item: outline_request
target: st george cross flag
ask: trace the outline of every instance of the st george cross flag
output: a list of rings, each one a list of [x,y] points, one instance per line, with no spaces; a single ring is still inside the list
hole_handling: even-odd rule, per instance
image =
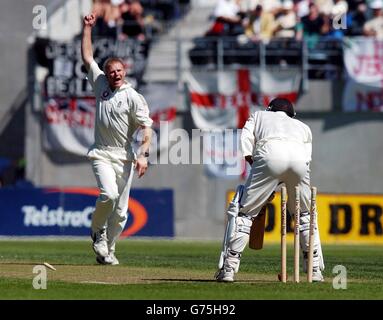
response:
[[[262,70],[258,68],[242,69],[222,71],[192,71],[185,76],[190,104],[191,115],[197,128],[208,129],[242,128],[251,113],[256,109],[261,109],[266,107],[270,100],[276,97],[282,97],[289,98],[294,104],[298,97],[301,81],[301,70],[297,68],[277,69],[274,70],[270,69]]]

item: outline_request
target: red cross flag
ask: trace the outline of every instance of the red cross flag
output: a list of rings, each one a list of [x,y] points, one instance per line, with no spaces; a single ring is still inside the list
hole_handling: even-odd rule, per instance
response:
[[[258,69],[240,69],[236,70],[209,72],[205,71],[193,71],[185,76],[189,95],[191,112],[196,128],[208,129],[242,128],[250,114],[255,108],[264,108],[273,97],[284,97],[289,98],[292,102],[296,102],[298,95],[301,79],[301,73],[299,69],[269,70],[262,70]]]

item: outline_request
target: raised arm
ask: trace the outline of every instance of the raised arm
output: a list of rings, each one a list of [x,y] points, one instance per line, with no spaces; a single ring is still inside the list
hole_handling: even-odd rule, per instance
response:
[[[92,28],[95,24],[96,20],[96,18],[94,14],[90,14],[86,16],[85,16],[83,20],[83,29],[81,47],[81,51],[83,62],[85,66],[87,71],[89,71],[90,65],[93,60],[93,52],[92,45],[91,32]]]

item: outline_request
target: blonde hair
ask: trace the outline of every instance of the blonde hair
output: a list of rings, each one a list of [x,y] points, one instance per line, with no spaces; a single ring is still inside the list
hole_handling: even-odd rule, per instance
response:
[[[123,60],[121,58],[115,57],[111,57],[109,58],[105,61],[103,65],[103,69],[104,73],[106,73],[107,67],[113,63],[117,62],[120,63],[125,69],[125,64]]]

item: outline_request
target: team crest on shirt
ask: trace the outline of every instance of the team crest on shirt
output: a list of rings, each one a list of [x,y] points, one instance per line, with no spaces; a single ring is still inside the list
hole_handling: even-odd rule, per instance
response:
[[[101,98],[104,100],[108,100],[106,99],[108,98],[110,93],[108,92],[110,91],[106,90],[101,94]]]
[[[117,105],[117,108],[120,108],[122,104],[122,101],[119,101]]]

